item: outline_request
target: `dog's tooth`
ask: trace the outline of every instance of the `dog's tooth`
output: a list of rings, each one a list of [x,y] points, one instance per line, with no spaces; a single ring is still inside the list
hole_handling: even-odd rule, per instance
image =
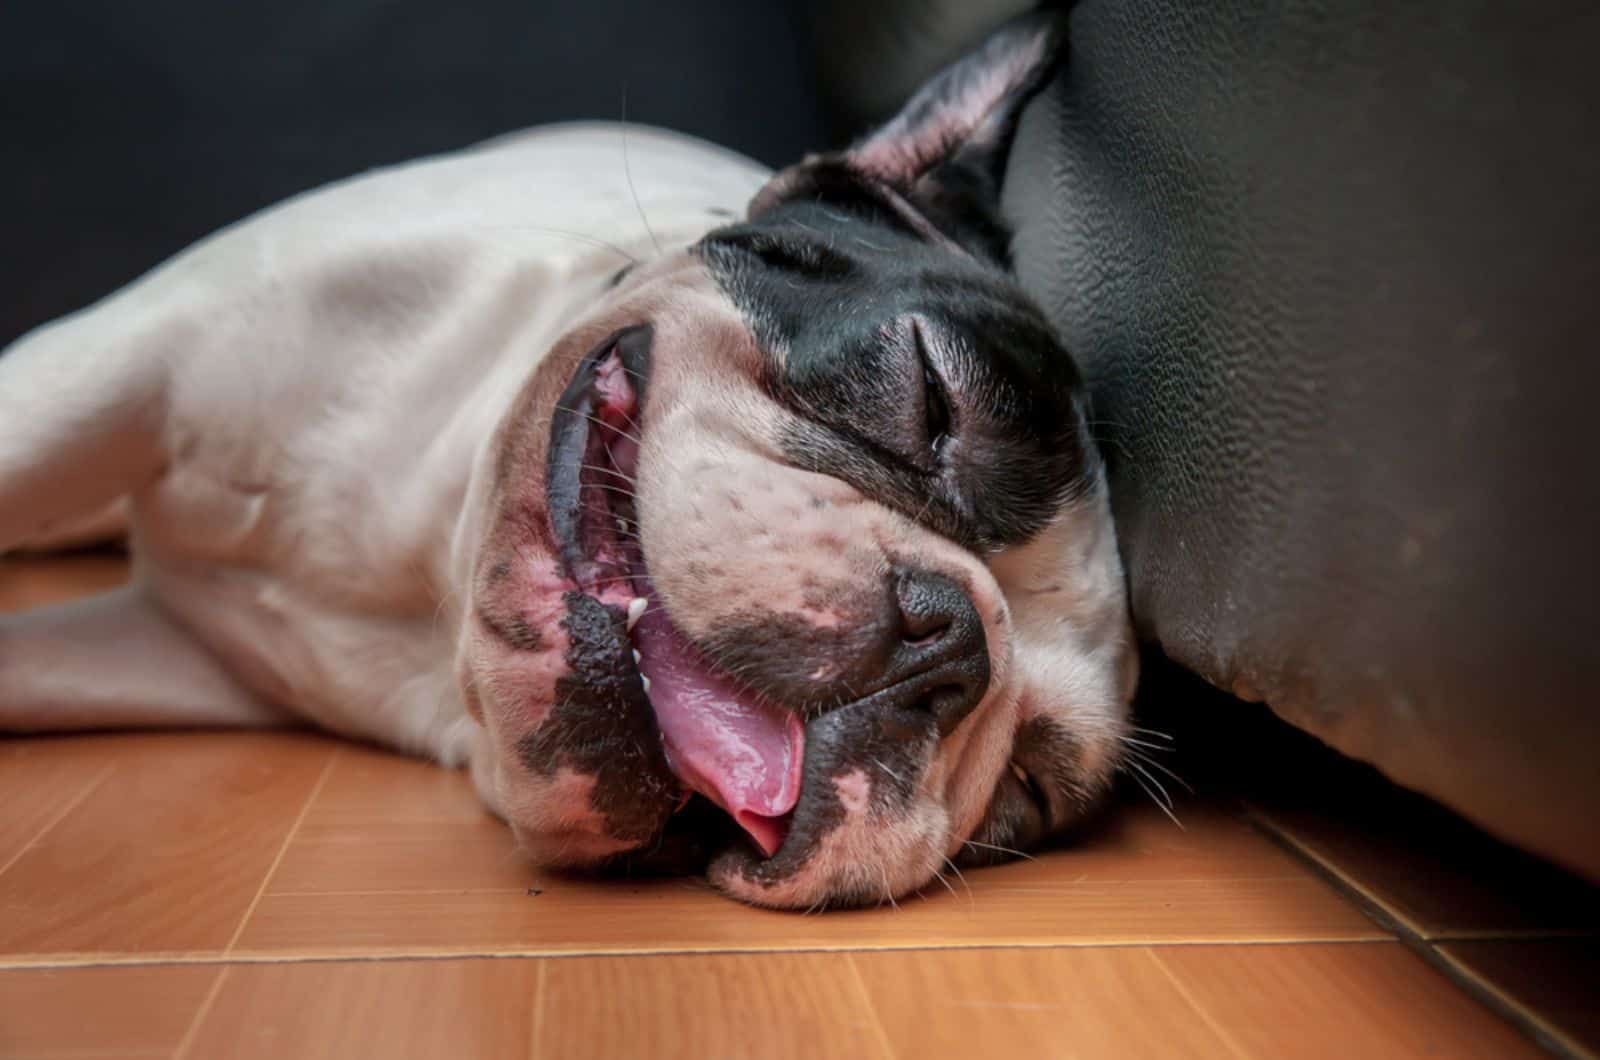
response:
[[[631,632],[648,606],[647,598],[642,597],[636,597],[629,601],[627,609],[627,629]]]
[[[640,664],[641,660],[641,653],[636,648],[632,652],[633,661],[635,662],[636,666]]]
[[[650,692],[651,686],[651,681],[649,677],[641,674],[641,681],[643,689],[647,694]]]
[[[614,517],[614,525],[619,532],[626,533],[628,532],[628,524],[622,517]]]

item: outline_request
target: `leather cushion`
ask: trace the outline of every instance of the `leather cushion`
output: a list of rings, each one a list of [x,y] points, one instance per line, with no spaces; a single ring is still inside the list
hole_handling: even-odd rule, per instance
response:
[[[1595,336],[1600,323],[1599,19],[1587,4],[1188,3],[1121,0],[1077,5],[1065,69],[1025,114],[1011,156],[1006,195],[1021,276],[1063,331],[1091,380],[1139,632],[1182,664],[1452,805],[1504,835],[1599,877],[1600,739],[1599,475],[1592,425],[1600,375]]]

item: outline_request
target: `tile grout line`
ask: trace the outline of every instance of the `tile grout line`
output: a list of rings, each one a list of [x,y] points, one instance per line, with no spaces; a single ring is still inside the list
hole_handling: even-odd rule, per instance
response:
[[[1199,1016],[1204,1023],[1233,1054],[1243,1060],[1248,1060],[1252,1054],[1241,1046],[1215,1019],[1208,1009],[1193,996],[1187,987],[1161,958],[1155,947],[1150,947],[1146,951],[1158,968],[1172,984],[1182,998]]]
[[[271,881],[333,769],[343,752],[343,747],[336,747],[330,751],[328,758],[289,829],[272,862],[264,875],[256,893],[242,916],[221,955],[224,960],[230,958],[241,936],[253,916]]]
[[[547,985],[548,961],[540,960],[536,972],[534,1013],[530,1035],[528,1054],[529,1060],[538,1060],[542,1054],[542,1035],[544,1023]]]
[[[1469,964],[1434,945],[1434,963],[1453,979],[1466,979],[1471,985],[1459,984],[1468,994],[1481,995],[1477,998],[1489,1008],[1501,1008],[1516,1015],[1516,1023],[1542,1046],[1558,1056],[1577,1058],[1594,1058],[1596,1053],[1539,1014],[1535,1009],[1500,987],[1491,979],[1475,971]]]
[[[1567,1037],[1525,1008],[1510,1002],[1505,994],[1493,989],[1446,956],[1437,944],[1451,939],[1435,939],[1420,925],[1385,902],[1354,878],[1339,869],[1329,860],[1260,811],[1251,809],[1250,817],[1263,832],[1302,859],[1333,888],[1354,904],[1416,957],[1485,1010],[1500,1018],[1538,1047],[1566,1060],[1591,1055],[1586,1052],[1571,1050]]]
[[[875,1003],[856,962],[852,951],[842,951],[857,988],[871,1018],[874,1031],[885,1056],[889,1060],[898,1060],[898,1055],[888,1037]]]
[[[526,894],[527,886],[521,887],[473,888],[393,889],[382,890],[366,889],[314,891],[299,891],[273,890],[269,896],[277,898],[375,897],[396,896],[412,897],[451,896],[473,897],[480,896],[503,896]]]
[[[28,841],[0,866],[0,876],[2,876],[19,861],[24,855],[38,844],[75,809],[87,799],[116,768],[115,763],[104,766],[94,778],[86,783],[83,789],[46,822]]]
[[[1504,942],[1533,942],[1596,938],[1597,932],[1592,929],[1451,929],[1430,933],[1424,936],[1429,943],[1435,945],[1462,942],[1497,941]]]
[[[209,1015],[233,966],[225,964],[221,966],[208,991],[197,1008],[177,1045],[170,1055],[172,1060],[185,1060],[204,1021]]]
[[[1139,947],[1349,945],[1387,945],[1398,941],[1394,936],[1301,936],[1297,937],[1120,939],[1087,942],[1069,941],[1026,942],[1013,940],[951,943],[899,942],[882,945],[819,944],[755,947],[704,945],[613,947],[604,949],[542,948],[508,949],[409,949],[308,952],[250,952],[227,955],[177,951],[166,954],[129,956],[97,953],[74,958],[21,959],[0,957],[0,971],[65,970],[104,967],[146,967],[220,965],[259,965],[389,961],[612,958],[717,955],[775,955],[821,953],[873,953],[1119,949]]]
[[[1497,1016],[1539,1048],[1562,1060],[1583,1060],[1595,1055],[1583,1047],[1574,1048],[1569,1037],[1538,1014],[1455,961],[1435,945],[1425,940],[1411,949],[1427,965],[1487,1011]]]
[[[221,955],[220,968],[207,994],[196,1010],[172,1055],[172,1060],[185,1060],[203,1024],[213,1007],[229,974],[235,966],[228,959],[265,892],[268,885],[330,773],[335,762],[342,752],[342,748],[334,748],[330,752],[311,790],[290,827],[271,864],[263,876],[262,881]]]
[[[1248,819],[1271,840],[1314,870],[1317,876],[1354,904],[1380,927],[1403,940],[1408,936],[1420,940],[1427,936],[1421,925],[1385,901],[1358,879],[1340,869],[1331,858],[1274,820],[1264,811],[1251,807],[1248,812]]]

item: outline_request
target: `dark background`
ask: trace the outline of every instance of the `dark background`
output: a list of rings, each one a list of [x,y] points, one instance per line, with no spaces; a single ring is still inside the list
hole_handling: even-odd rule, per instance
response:
[[[508,131],[557,120],[622,118],[627,118],[700,135],[777,166],[827,141],[803,6],[798,0],[592,0],[552,3],[535,0],[78,0],[4,0],[0,10],[0,343],[112,291],[209,232],[297,192],[376,166],[457,148]]]

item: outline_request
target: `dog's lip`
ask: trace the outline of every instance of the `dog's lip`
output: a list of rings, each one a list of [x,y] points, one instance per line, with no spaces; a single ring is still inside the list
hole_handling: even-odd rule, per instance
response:
[[[580,360],[553,410],[546,464],[547,517],[567,576],[582,585],[580,574],[586,561],[580,532],[583,509],[581,473],[594,421],[597,373],[602,362],[614,351],[635,390],[640,413],[634,420],[641,421],[651,368],[654,328],[646,322],[613,331]]]
[[[681,783],[726,802],[725,809],[771,857],[783,847],[799,790],[804,743],[804,729],[791,717],[787,726],[760,721],[763,706],[725,687],[727,676],[707,664],[676,629],[651,585],[641,549],[631,487],[642,430],[653,333],[648,324],[615,331],[580,359],[553,410],[546,474],[547,516],[567,578],[583,593],[608,605],[627,609],[634,650],[630,660],[621,646],[614,662],[619,679],[638,683],[655,717],[670,764]],[[662,686],[651,695],[649,669],[652,658]],[[741,707],[718,722],[708,720],[736,703]],[[647,599],[645,620],[633,609]],[[786,764],[773,772],[775,760]]]

